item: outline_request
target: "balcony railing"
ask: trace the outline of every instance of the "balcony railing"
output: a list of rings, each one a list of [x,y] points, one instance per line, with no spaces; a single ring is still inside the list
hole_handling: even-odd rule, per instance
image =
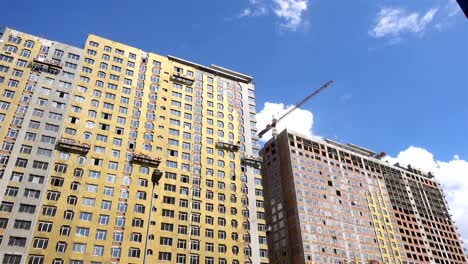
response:
[[[90,148],[90,145],[85,143],[80,142],[72,139],[60,138],[58,142],[58,146],[59,148],[71,151],[77,151],[75,152],[85,153],[89,152]]]
[[[161,161],[162,160],[158,157],[151,157],[145,154],[137,153],[136,152],[133,156],[132,161],[134,163],[138,163],[147,165],[153,167],[158,167]]]
[[[237,151],[240,149],[240,145],[239,142],[235,143],[235,142],[231,140],[227,141],[222,139],[218,139],[217,146],[217,147],[222,149],[226,149],[230,151]]]

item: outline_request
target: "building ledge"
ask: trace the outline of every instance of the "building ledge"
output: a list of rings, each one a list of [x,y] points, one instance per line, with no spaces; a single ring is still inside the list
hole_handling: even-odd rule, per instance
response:
[[[179,58],[174,56],[168,55],[168,59],[199,69],[208,73],[209,73],[222,76],[222,77],[237,81],[239,81],[247,83],[251,83],[253,79],[251,76],[247,75],[231,70],[212,64],[209,66],[205,66],[189,61]]]

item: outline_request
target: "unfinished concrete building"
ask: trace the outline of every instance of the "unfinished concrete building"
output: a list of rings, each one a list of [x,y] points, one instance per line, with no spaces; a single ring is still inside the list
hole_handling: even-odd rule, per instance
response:
[[[266,217],[269,231],[268,241],[270,263],[409,263],[467,263],[462,251],[461,241],[448,212],[446,203],[439,185],[431,175],[400,164],[392,165],[380,160],[374,152],[352,144],[342,144],[329,140],[312,139],[285,130],[276,137],[267,142],[261,152],[263,159],[262,170],[265,200]]]

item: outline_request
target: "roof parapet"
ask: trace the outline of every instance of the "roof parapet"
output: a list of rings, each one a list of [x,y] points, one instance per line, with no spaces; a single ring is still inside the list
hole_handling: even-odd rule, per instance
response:
[[[173,56],[169,55],[167,57],[171,60],[176,61],[180,63],[185,64],[190,66],[210,73],[215,74],[231,79],[247,83],[250,83],[253,79],[252,77],[238,72],[234,71],[218,66],[212,64],[209,66],[205,66],[186,60]]]
[[[434,178],[434,174],[432,172],[428,172],[423,170],[422,169],[413,167],[409,164],[405,164],[398,162],[392,165],[394,166],[404,170],[418,175],[423,176],[430,179]]]
[[[367,156],[372,157],[376,155],[377,154],[373,151],[367,149],[350,143],[346,144],[339,143],[330,139],[325,139],[325,142],[348,150],[351,151],[358,153],[364,156]]]
[[[240,73],[239,72],[228,69],[225,68],[214,64],[211,64],[210,67],[211,68],[221,72],[225,72],[227,74],[233,75],[244,79],[249,80],[249,82],[253,80],[253,77]]]

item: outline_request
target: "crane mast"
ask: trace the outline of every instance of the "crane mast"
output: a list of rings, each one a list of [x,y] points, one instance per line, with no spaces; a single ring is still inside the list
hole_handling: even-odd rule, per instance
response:
[[[277,123],[281,120],[287,116],[292,112],[303,105],[310,99],[316,95],[321,92],[334,82],[332,81],[334,80],[330,80],[312,93],[307,96],[297,103],[285,113],[281,116],[278,118],[273,118],[271,124],[268,124],[263,130],[258,133],[259,138],[263,138],[261,137],[270,130],[272,130],[272,135],[275,136],[277,135],[276,126]]]

